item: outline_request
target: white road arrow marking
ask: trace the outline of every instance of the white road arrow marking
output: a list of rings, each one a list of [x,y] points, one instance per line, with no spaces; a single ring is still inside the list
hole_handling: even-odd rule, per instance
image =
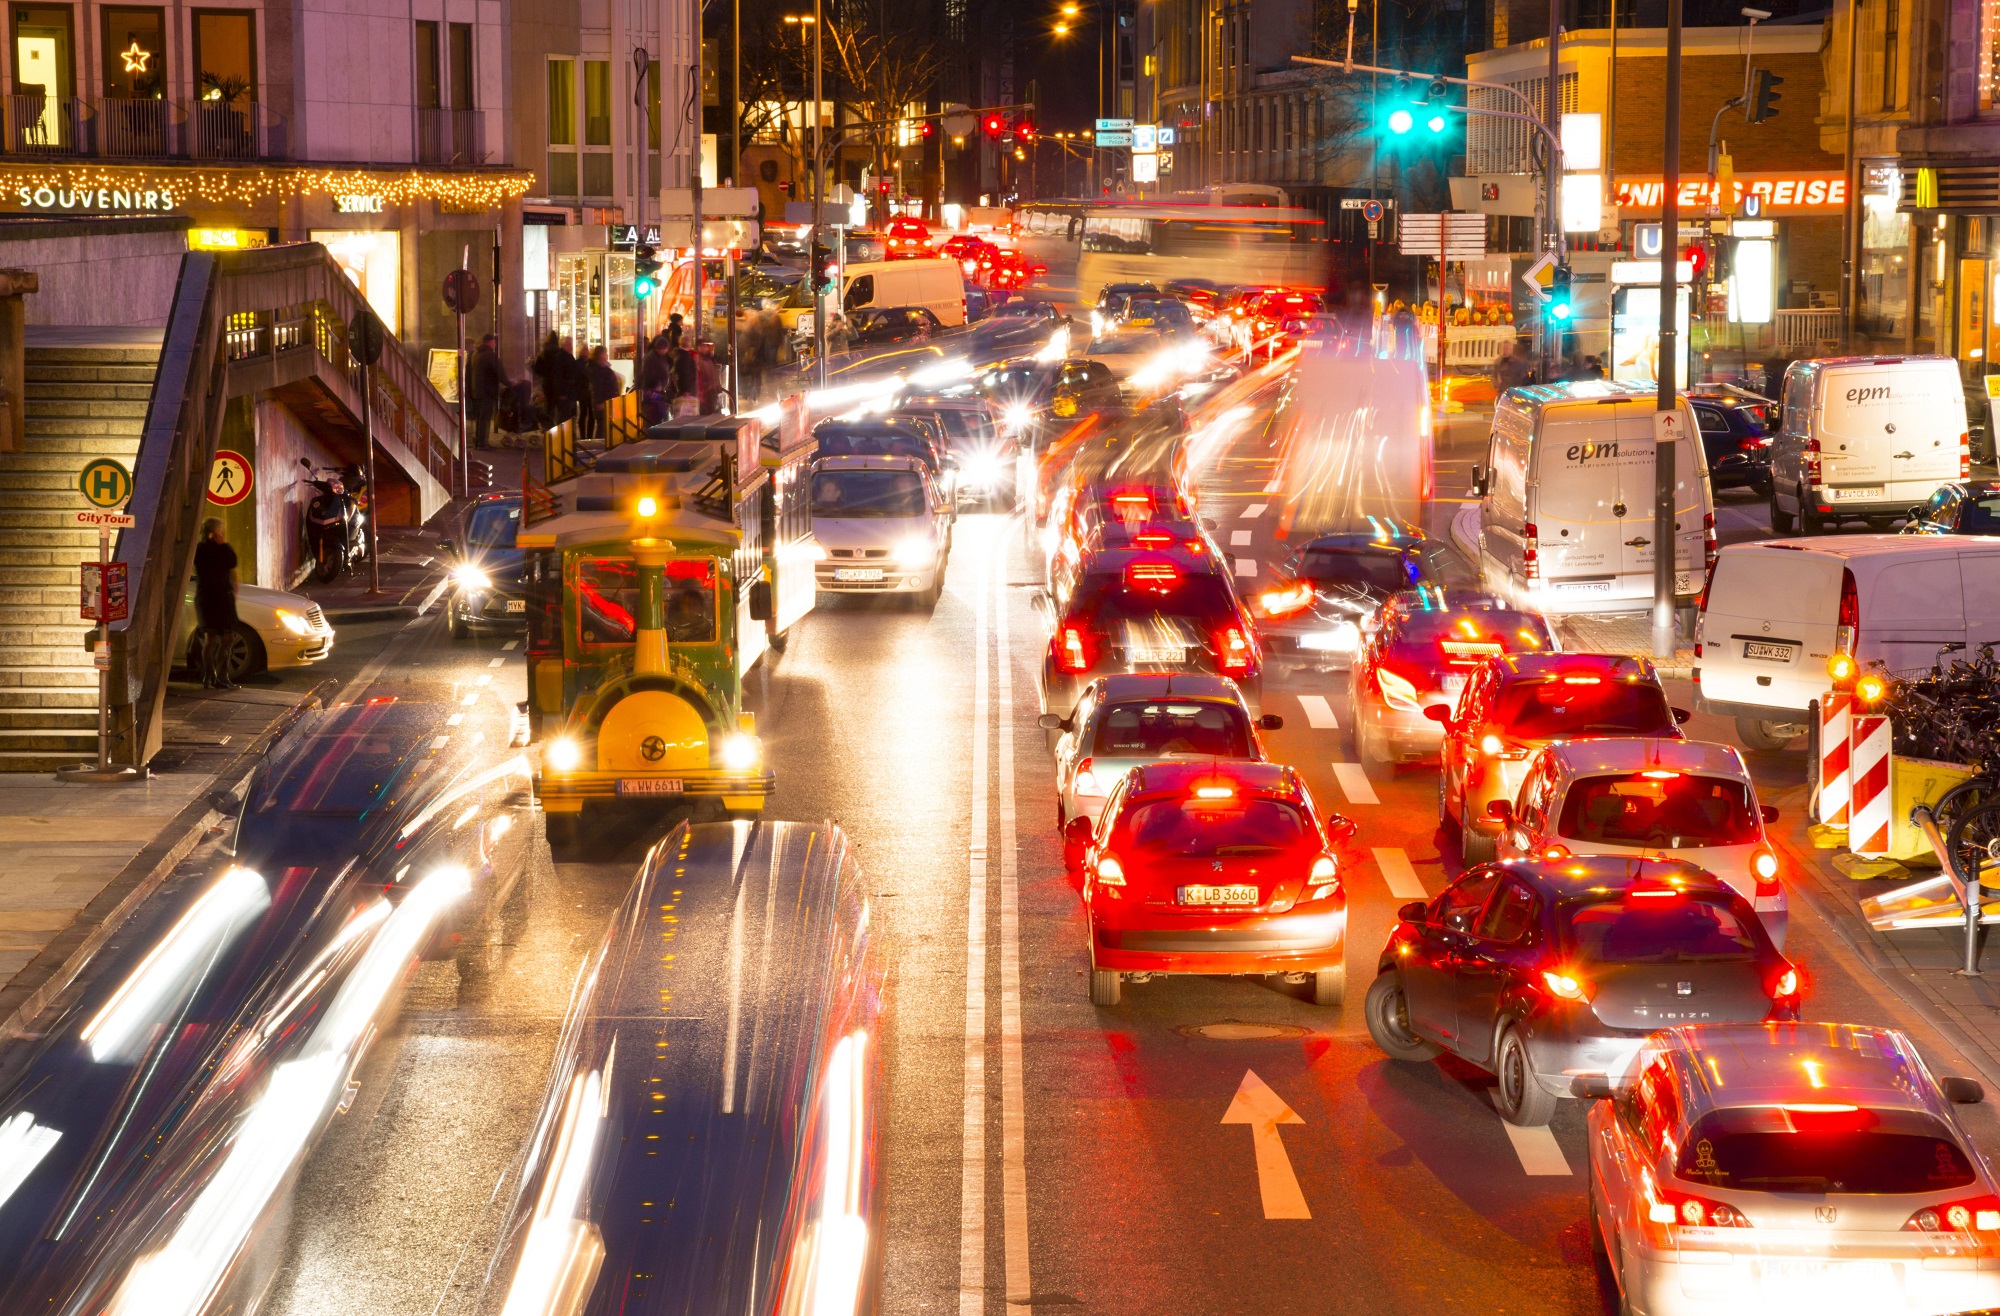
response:
[[[1251,1130],[1265,1219],[1310,1219],[1310,1213],[1284,1147],[1278,1125],[1305,1123],[1254,1071],[1248,1070],[1220,1122],[1224,1124],[1248,1124]]]
[[[1315,729],[1338,729],[1337,719],[1326,697],[1321,694],[1299,695],[1299,701],[1305,713],[1309,727]]]
[[[1406,851],[1399,847],[1374,848],[1372,852],[1392,896],[1400,900],[1419,900],[1428,898],[1428,893],[1417,876]]]

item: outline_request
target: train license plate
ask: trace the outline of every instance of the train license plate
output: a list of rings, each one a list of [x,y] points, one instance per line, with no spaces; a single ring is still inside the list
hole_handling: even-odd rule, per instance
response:
[[[1752,641],[1745,641],[1743,658],[1782,663],[1789,663],[1793,661],[1795,650],[1793,645],[1788,644]]]
[[[1829,490],[1834,501],[1858,501],[1884,498],[1886,492],[1885,486],[1876,486],[1858,486],[1842,488],[1833,488]]]
[[[525,613],[526,603],[524,599],[507,599],[505,606],[505,611],[510,614]]]
[[[1236,905],[1255,905],[1259,898],[1259,888],[1251,884],[1233,884],[1229,885],[1192,885],[1181,887],[1178,893],[1179,903],[1186,905],[1215,906]]]
[[[884,579],[883,568],[844,568],[834,570],[834,580],[841,582],[878,582]]]
[[[650,795],[680,795],[685,793],[683,779],[646,778],[642,779],[619,779],[616,792],[621,796]]]

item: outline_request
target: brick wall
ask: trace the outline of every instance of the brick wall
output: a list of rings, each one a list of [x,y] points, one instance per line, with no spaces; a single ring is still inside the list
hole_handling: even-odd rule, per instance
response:
[[[1815,118],[1823,79],[1817,54],[1768,55],[1753,52],[1755,65],[1783,77],[1776,117],[1760,125],[1746,124],[1739,109],[1724,115],[1718,136],[1728,143],[1736,172],[1841,170],[1841,156],[1821,151]],[[1617,62],[1615,159],[1620,174],[1658,173],[1663,149],[1665,115],[1664,58],[1621,58]],[[1684,176],[1706,175],[1710,125],[1719,106],[1742,92],[1743,64],[1741,57],[1689,57],[1682,62],[1681,167]]]

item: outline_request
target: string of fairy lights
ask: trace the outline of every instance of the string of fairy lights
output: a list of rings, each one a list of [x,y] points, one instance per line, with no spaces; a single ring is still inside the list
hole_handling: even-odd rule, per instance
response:
[[[219,167],[27,163],[0,164],[0,198],[41,193],[153,192],[172,198],[172,204],[248,205],[297,197],[366,195],[379,197],[389,205],[431,200],[457,209],[492,209],[527,194],[535,184],[534,173],[504,170],[469,172],[386,171],[298,166]]]

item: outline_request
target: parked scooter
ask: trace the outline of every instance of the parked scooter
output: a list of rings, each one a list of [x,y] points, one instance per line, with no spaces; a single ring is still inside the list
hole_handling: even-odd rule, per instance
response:
[[[316,491],[306,508],[303,524],[306,551],[316,579],[327,583],[345,571],[352,571],[366,555],[366,481],[357,467],[351,464],[339,472],[326,467],[316,476],[310,459],[299,459],[307,475],[302,479]]]

